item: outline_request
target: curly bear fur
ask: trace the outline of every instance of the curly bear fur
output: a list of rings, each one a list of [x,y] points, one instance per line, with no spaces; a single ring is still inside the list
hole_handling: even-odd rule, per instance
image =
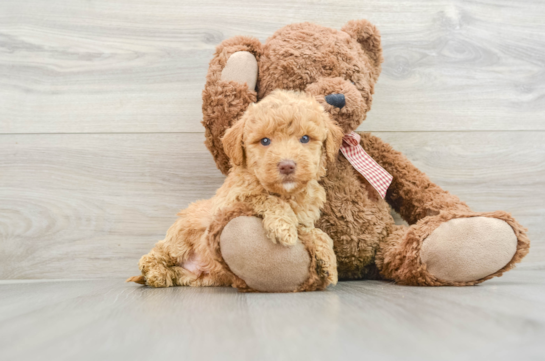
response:
[[[327,167],[328,174],[321,182],[327,193],[327,201],[316,226],[324,231],[333,239],[340,279],[384,278],[408,285],[473,285],[509,270],[529,252],[529,242],[524,228],[505,212],[476,213],[456,197],[433,183],[403,155],[372,134],[361,133],[361,144],[368,154],[394,177],[385,201],[340,153]],[[203,96],[203,124],[206,129],[206,144],[213,156],[219,169],[226,175],[230,167],[229,158],[222,148],[221,137],[241,116],[250,104],[258,101],[276,89],[297,90],[313,95],[345,133],[353,132],[364,120],[371,107],[374,86],[380,73],[383,59],[380,36],[376,27],[366,20],[355,20],[347,23],[341,31],[309,23],[293,24],[280,29],[263,44],[255,38],[239,36],[223,41],[218,47],[210,64]],[[439,279],[428,271],[420,256],[421,245],[435,229],[448,220],[479,216],[497,218],[507,223],[516,237],[516,250],[504,266],[475,280],[459,282]],[[221,78],[221,73],[231,55],[242,50],[255,56],[259,68],[256,89],[249,89],[247,85]],[[324,97],[329,94],[344,94],[347,104],[341,108],[329,105]],[[409,228],[395,225],[390,213],[390,206],[410,224]]]

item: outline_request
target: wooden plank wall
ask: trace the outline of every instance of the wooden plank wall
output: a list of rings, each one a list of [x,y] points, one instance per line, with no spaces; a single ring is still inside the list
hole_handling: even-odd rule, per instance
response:
[[[223,179],[202,143],[201,96],[207,66],[216,45],[224,39],[240,34],[257,36],[262,42],[281,26],[294,22],[309,21],[337,28],[352,18],[368,18],[382,31],[385,60],[384,69],[377,88],[373,108],[361,129],[376,133],[406,155],[440,185],[467,201],[477,211],[508,209],[528,228],[533,243],[531,252],[521,267],[544,268],[545,246],[545,36],[545,3],[539,0],[409,1],[392,0],[298,1],[287,0],[191,1],[166,0],[1,0],[0,5],[0,279],[125,277],[136,273],[136,260],[161,238],[179,210],[194,200],[211,196]]]

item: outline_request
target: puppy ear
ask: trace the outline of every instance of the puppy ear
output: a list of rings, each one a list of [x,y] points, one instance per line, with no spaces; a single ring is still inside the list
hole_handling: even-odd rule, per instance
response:
[[[328,161],[333,162],[336,158],[341,146],[344,134],[341,128],[337,124],[337,123],[331,120],[328,115],[326,122],[328,130],[327,135],[324,146]]]
[[[232,164],[235,166],[242,166],[244,162],[243,135],[245,121],[244,117],[236,122],[233,126],[226,131],[222,139],[223,148],[225,152],[230,159]]]

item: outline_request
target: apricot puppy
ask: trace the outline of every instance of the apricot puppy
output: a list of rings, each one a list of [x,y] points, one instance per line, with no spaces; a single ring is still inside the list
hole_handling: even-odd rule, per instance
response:
[[[332,240],[322,231],[314,227],[326,198],[325,191],[317,181],[326,174],[326,163],[337,155],[343,135],[342,130],[325,114],[321,105],[311,96],[302,93],[287,91],[275,91],[257,104],[252,104],[238,122],[228,130],[222,140],[224,148],[230,159],[232,167],[225,181],[212,199],[195,202],[178,214],[179,218],[168,231],[165,239],[157,243],[150,253],[141,258],[139,265],[142,275],[128,280],[154,287],[187,286],[235,286],[241,289],[254,290],[233,274],[223,259],[213,235],[221,233],[217,231],[220,218],[232,209],[246,209],[246,214],[260,218],[267,237],[270,241],[290,248],[300,241],[304,244],[311,258],[310,267],[321,268],[313,273],[320,275],[304,286],[303,290],[320,289],[337,282],[337,269]]]

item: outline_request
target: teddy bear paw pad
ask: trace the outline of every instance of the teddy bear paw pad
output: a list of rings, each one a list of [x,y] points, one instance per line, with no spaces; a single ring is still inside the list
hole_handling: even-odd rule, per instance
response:
[[[517,239],[512,228],[505,222],[499,219],[485,217],[455,218],[440,225],[423,243],[420,254],[422,263],[426,265],[429,273],[441,280],[449,282],[465,282],[478,280],[494,273],[505,266],[513,257],[517,248]]]
[[[255,56],[249,52],[245,51],[240,51],[232,54],[229,58],[221,74],[221,79],[227,81],[234,81],[242,84],[247,83],[249,90],[255,90],[257,80],[258,66]]]
[[[294,246],[288,247],[273,242],[266,236],[261,219],[256,217],[240,216],[230,221],[225,227],[220,237],[220,244],[222,256],[232,272],[245,281],[247,285],[256,290],[264,292],[286,292],[293,291],[309,277],[310,258],[303,244],[298,240]]]

